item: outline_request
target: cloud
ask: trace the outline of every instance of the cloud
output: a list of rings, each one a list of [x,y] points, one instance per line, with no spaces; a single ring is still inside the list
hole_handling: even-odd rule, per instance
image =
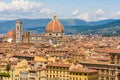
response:
[[[98,15],[103,15],[105,13],[104,10],[100,9],[99,9],[94,13]]]
[[[90,12],[81,12],[78,10],[74,10],[76,11],[72,12],[73,17],[74,17],[85,20],[89,21],[92,20],[103,20],[108,18],[109,16],[108,17],[107,13],[104,13],[106,12],[102,9],[97,9],[97,10]],[[118,15],[117,13],[116,15]]]
[[[43,14],[50,14],[51,13],[50,9],[49,9],[43,8],[45,9],[41,9],[40,13]]]
[[[72,12],[72,15],[78,15],[79,14],[79,10],[76,10]]]
[[[0,1],[0,16],[2,16],[1,19],[15,19],[19,17],[22,18],[28,18],[34,16],[35,19],[36,17],[39,18],[41,14],[42,16],[44,12],[44,15],[45,13],[47,17],[47,14],[50,14],[50,10],[46,8],[44,8],[43,3],[39,2],[32,1],[26,0],[13,0],[9,2],[6,2]]]
[[[76,10],[72,12],[72,15],[77,18],[79,19],[88,20],[89,20],[90,17],[88,12],[84,13],[80,13],[80,11],[78,10]]]
[[[23,11],[30,11],[36,8],[40,8],[42,5],[42,3],[32,2],[27,1],[29,0],[12,0],[12,1],[8,3],[4,2],[0,2],[0,9],[1,13],[3,11],[11,11],[9,10],[16,11],[18,10]]]
[[[120,11],[116,11],[118,12],[115,12],[111,14],[113,18],[114,17],[120,17]]]
[[[93,17],[90,17],[94,20],[103,20],[108,18],[106,17],[108,17],[103,9],[98,9],[92,13],[91,16]]]
[[[87,22],[90,18],[89,13],[83,13],[81,14],[80,14],[76,17],[80,19],[87,20]]]

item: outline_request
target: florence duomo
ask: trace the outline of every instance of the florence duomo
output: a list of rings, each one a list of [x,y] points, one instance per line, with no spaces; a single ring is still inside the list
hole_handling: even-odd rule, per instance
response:
[[[67,38],[65,38],[64,33],[64,28],[60,21],[58,20],[56,14],[54,14],[53,18],[46,26],[45,30],[43,34],[33,34],[27,31],[23,33],[22,28],[23,28],[22,26],[22,22],[21,20],[17,20],[16,23],[15,30],[11,31],[10,31],[6,34],[6,38],[5,40],[11,43],[16,43],[20,44],[25,43],[35,43],[39,41],[42,41],[43,38],[46,42],[51,42],[53,44],[60,44],[65,43],[67,42]]]

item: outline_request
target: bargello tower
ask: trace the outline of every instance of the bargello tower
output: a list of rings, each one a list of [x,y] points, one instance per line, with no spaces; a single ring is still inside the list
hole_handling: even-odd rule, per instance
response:
[[[15,35],[16,39],[16,41],[15,39],[16,43],[22,43],[22,21],[21,20],[17,20],[16,23]]]

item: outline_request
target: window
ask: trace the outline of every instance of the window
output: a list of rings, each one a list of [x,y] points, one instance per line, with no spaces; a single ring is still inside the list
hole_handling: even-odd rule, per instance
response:
[[[51,36],[53,34],[50,33],[49,35]]]
[[[111,75],[114,75],[115,71],[113,70],[111,70]]]
[[[19,26],[17,26],[17,30],[19,30]]]
[[[76,75],[79,75],[79,73],[76,73]]]
[[[78,80],[77,76],[76,79],[77,80]]]
[[[81,80],[81,78],[78,79]]]
[[[104,73],[104,70],[101,70],[102,73]]]
[[[73,79],[74,80],[75,80],[74,76]]]
[[[78,75],[83,75],[81,73]]]

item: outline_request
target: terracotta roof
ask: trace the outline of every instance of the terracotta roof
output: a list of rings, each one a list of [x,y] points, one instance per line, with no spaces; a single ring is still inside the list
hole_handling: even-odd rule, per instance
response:
[[[63,26],[56,17],[55,15],[54,18],[50,21],[46,27],[45,32],[64,32],[64,27]]]
[[[24,54],[15,54],[14,57],[16,56],[27,57],[36,57],[34,55]]]
[[[36,68],[38,69],[33,69],[29,70],[29,72],[33,72],[45,70],[41,68]]]
[[[68,50],[60,49],[55,49],[57,50],[53,49],[47,49],[46,52],[59,52],[57,51],[62,52],[68,52]]]
[[[58,63],[50,63],[52,64],[48,64],[47,66],[51,66],[60,67],[70,67],[70,64],[66,64]]]
[[[6,37],[13,37],[14,32],[13,31],[9,31],[6,35]]]
[[[66,56],[66,54],[60,54],[52,53],[50,56],[62,57]]]
[[[14,46],[11,48],[18,49],[29,49],[29,46],[23,46],[25,45],[21,46]]]
[[[70,72],[74,72],[87,73],[97,73],[99,71],[95,70],[88,69],[84,70],[77,69],[73,69],[71,70],[70,71]]]
[[[120,49],[108,49],[107,52],[110,53],[120,53]]]

